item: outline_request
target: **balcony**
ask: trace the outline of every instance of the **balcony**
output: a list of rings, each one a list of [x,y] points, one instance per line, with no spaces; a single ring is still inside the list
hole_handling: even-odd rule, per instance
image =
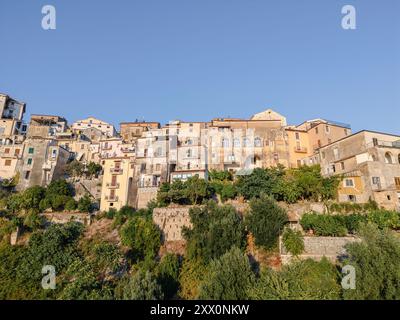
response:
[[[400,140],[396,141],[389,141],[377,140],[367,144],[366,147],[369,148],[378,147],[395,148],[400,149]]]
[[[120,183],[106,183],[106,187],[110,189],[118,189],[120,187]]]
[[[123,169],[121,168],[110,168],[110,173],[115,174],[121,174],[123,173]]]
[[[294,152],[299,153],[307,153],[308,151],[309,150],[305,147],[294,147]]]
[[[105,200],[109,202],[115,202],[119,200],[119,197],[117,196],[105,196]]]

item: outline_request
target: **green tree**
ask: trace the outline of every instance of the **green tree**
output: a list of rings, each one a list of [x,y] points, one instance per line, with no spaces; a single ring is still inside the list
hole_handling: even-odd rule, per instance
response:
[[[93,208],[93,206],[92,202],[90,198],[86,193],[84,196],[80,198],[77,205],[77,209],[81,212],[91,212]]]
[[[345,299],[368,300],[400,300],[400,242],[399,238],[394,232],[387,230],[379,230],[377,226],[370,223],[365,225],[361,228],[359,233],[363,241],[349,244],[346,247],[348,255],[348,259],[343,262],[343,265],[350,265],[354,267],[356,272],[356,288],[353,290],[344,290],[343,294]]]
[[[283,234],[282,240],[285,247],[292,255],[297,256],[301,254],[304,250],[304,240],[302,235],[300,231],[295,231],[289,228],[286,228]]]
[[[132,275],[128,283],[124,289],[123,296],[124,300],[159,300],[163,299],[161,287],[157,282],[156,278],[148,271],[139,270],[134,274]]]
[[[267,249],[273,248],[277,243],[279,235],[283,230],[284,226],[288,220],[285,210],[278,206],[276,202],[270,197],[264,195],[259,199],[253,199],[250,203],[250,213],[246,218],[246,222],[248,229],[254,236],[256,245],[265,247]]]
[[[239,248],[233,247],[230,251],[226,252],[223,256],[218,259],[212,260],[208,269],[207,275],[203,283],[201,284],[199,297],[200,299],[225,300],[243,300],[248,298],[247,292],[254,282],[254,275],[251,269],[248,258]]]
[[[192,208],[189,213],[192,224],[192,229],[184,228],[183,231],[184,236],[187,241],[187,255],[190,257],[201,257],[206,263],[212,259],[217,258],[229,250],[233,245],[244,250],[245,244],[245,228],[242,219],[233,207],[228,205],[220,206],[211,201],[204,207],[200,207]]]
[[[102,170],[102,166],[99,164],[94,162],[90,162],[87,167],[87,173],[89,177],[91,177],[99,175]]]
[[[164,298],[167,299],[173,298],[178,291],[179,287],[179,276],[180,266],[179,257],[174,254],[166,254],[162,259],[157,268],[157,278],[160,285],[164,294]]]
[[[200,257],[191,258],[185,257],[183,261],[182,268],[179,277],[180,290],[179,291],[179,296],[184,299],[191,300],[195,299],[198,297],[200,285],[204,278],[206,273],[206,266]]]
[[[152,221],[141,217],[135,217],[128,220],[122,227],[120,231],[121,238],[123,245],[130,247],[133,251],[135,257],[139,259],[148,258],[154,258],[159,250],[161,243],[161,235],[160,231],[156,225],[154,225]]]
[[[275,189],[277,184],[280,184],[282,179],[283,179],[284,171],[282,167],[267,169],[256,168],[250,175],[240,176],[236,182],[236,186],[239,193],[246,199],[258,198],[264,193],[273,196]]]

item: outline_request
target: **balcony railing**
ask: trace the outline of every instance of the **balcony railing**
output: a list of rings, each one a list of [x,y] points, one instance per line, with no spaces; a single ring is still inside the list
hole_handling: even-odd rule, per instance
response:
[[[112,189],[118,189],[120,187],[120,183],[106,183],[107,188]]]
[[[377,147],[381,147],[396,148],[400,149],[400,140],[396,141],[390,141],[376,140],[378,141],[374,141],[367,144],[367,148]]]
[[[308,151],[306,147],[294,147],[294,152],[301,153],[307,153]]]
[[[119,200],[119,197],[117,196],[105,196],[105,200],[109,202],[114,202]]]
[[[123,169],[121,168],[110,168],[110,173],[115,174],[121,174],[123,173]]]

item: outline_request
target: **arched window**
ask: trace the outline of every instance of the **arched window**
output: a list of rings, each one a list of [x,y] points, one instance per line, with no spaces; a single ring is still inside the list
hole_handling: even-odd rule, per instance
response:
[[[254,146],[257,147],[261,147],[261,138],[257,137],[254,139]]]
[[[390,164],[394,163],[393,162],[392,156],[390,152],[386,152],[385,157],[385,163]]]
[[[244,138],[243,141],[243,146],[245,147],[249,146],[249,139],[248,138]]]
[[[223,138],[222,141],[222,146],[223,148],[228,147],[229,147],[229,140],[227,138]]]
[[[234,147],[240,147],[240,139],[239,138],[235,138],[234,141]]]

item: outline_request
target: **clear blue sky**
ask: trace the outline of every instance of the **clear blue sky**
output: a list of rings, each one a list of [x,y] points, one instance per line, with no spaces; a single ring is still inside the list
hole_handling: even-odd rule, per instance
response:
[[[400,134],[400,0],[394,0],[190,0],[44,0],[0,0],[0,91],[26,102],[29,113],[59,114],[66,117],[70,122],[91,115],[116,124],[122,121],[133,121],[137,118],[164,123],[174,119],[190,121],[205,121],[215,117],[246,117],[270,107],[287,116],[289,123],[296,124],[306,119],[319,117],[350,123],[354,130],[367,129],[385,131]],[[57,31],[44,31],[41,27],[41,7],[46,4],[53,4],[57,10]],[[346,4],[353,4],[357,10],[357,31],[346,31],[341,28],[341,7]]]

